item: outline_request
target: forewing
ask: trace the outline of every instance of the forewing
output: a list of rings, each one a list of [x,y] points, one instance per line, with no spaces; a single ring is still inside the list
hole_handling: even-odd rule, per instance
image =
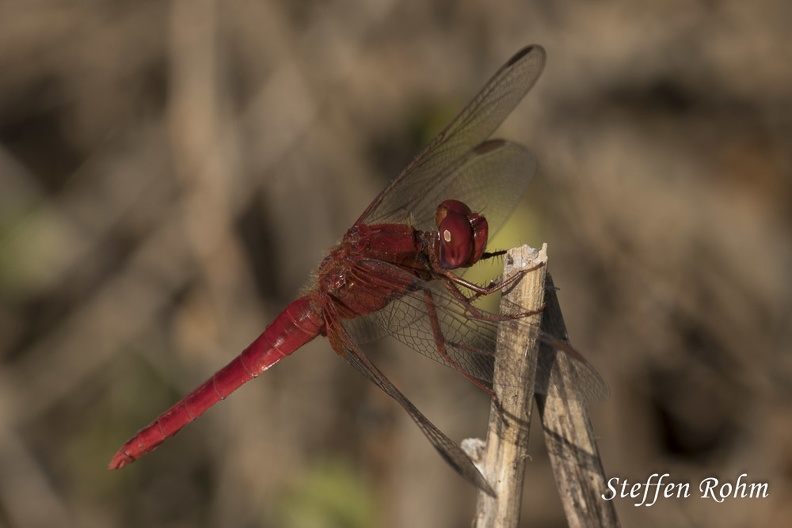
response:
[[[424,281],[391,264],[373,260],[360,262],[360,269],[355,275],[362,277],[369,273],[412,277],[411,288],[403,295],[392,300],[382,310],[345,322],[344,326],[351,335],[359,336],[383,333],[394,337],[409,347],[438,362],[461,371],[465,374],[489,386],[492,381],[498,324],[497,315],[484,312],[473,313],[466,303],[454,296],[443,281]],[[544,334],[524,317],[517,322],[519,332],[538,332],[541,341],[556,353],[566,354],[569,359],[562,365],[555,360],[555,354],[541,354],[538,361],[538,377],[542,380],[551,380],[560,375],[572,388],[574,398],[585,401],[599,401],[608,395],[607,385],[594,367],[568,343]],[[546,392],[548,386],[546,382],[536,384],[538,392]],[[524,313],[524,309],[513,305],[508,313]]]
[[[481,91],[455,119],[426,147],[408,165],[367,208],[356,223],[406,222],[411,218],[431,218],[437,205],[444,200],[452,197],[445,194],[449,187],[448,179],[453,179],[455,172],[454,168],[460,166],[460,160],[466,157],[476,146],[485,141],[512,111],[532,87],[542,72],[545,62],[545,50],[535,45],[521,49],[492,77]],[[516,189],[512,189],[510,193],[519,199]],[[485,171],[478,176],[487,176]]]
[[[410,207],[411,220],[416,229],[426,231],[436,229],[435,220],[435,212],[438,205],[446,199],[456,199],[468,205],[473,211],[484,215],[488,221],[490,238],[496,233],[512,213],[520,198],[525,192],[536,170],[536,164],[532,155],[520,145],[503,140],[489,140],[478,145],[457,161],[455,165],[448,168],[449,173],[448,177],[439,177],[428,192],[418,194],[411,198]],[[374,223],[396,222],[400,220],[393,217],[373,217]]]

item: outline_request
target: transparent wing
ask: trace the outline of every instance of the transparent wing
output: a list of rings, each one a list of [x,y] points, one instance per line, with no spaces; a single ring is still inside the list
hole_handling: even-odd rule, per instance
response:
[[[390,335],[422,354],[440,363],[458,370],[490,387],[492,380],[498,321],[487,312],[472,313],[469,305],[451,293],[442,280],[424,281],[393,265],[379,261],[360,261],[360,270],[355,273],[362,278],[369,273],[384,276],[411,277],[411,285],[406,294],[392,300],[382,310],[343,323],[347,332],[355,338],[366,339],[375,336]],[[540,380],[551,380],[561,376],[572,389],[573,398],[585,401],[596,401],[604,399],[608,393],[607,385],[594,367],[568,343],[543,333],[526,319],[519,319],[516,323],[520,332],[537,332],[541,341],[557,353],[541,354],[538,359],[537,376]],[[562,364],[554,360],[558,352],[566,354],[570,360]],[[538,391],[547,393],[547,382],[536,385]],[[526,311],[516,306],[508,313],[520,313]]]
[[[534,45],[521,49],[493,76],[481,91],[468,105],[383,191],[367,208],[356,223],[374,223],[405,222],[415,218],[419,228],[433,217],[436,206],[445,199],[454,198],[465,202],[475,211],[486,210],[490,216],[496,208],[504,207],[511,213],[533,174],[533,163],[531,159],[522,172],[517,171],[501,185],[488,184],[486,178],[494,174],[493,170],[482,170],[484,160],[470,160],[483,154],[486,159],[486,148],[477,153],[473,151],[490,136],[533,86],[544,68],[546,51],[539,46]],[[502,225],[488,219],[493,232]],[[521,152],[520,157],[527,161],[531,156]],[[452,186],[451,180],[459,183]],[[467,164],[467,170],[461,170]]]
[[[438,178],[427,192],[417,194],[410,198],[410,219],[416,229],[423,231],[435,230],[435,212],[438,205],[446,199],[455,199],[464,202],[474,211],[483,214],[488,221],[490,238],[494,235],[512,213],[520,198],[525,192],[536,170],[536,164],[532,155],[521,145],[502,140],[489,140],[478,145],[449,168],[447,176]],[[392,217],[371,217],[375,223],[402,222],[406,220]]]
[[[471,460],[465,453],[458,444],[454,442],[441,431],[402,393],[392,383],[369,359],[359,348],[345,329],[336,327],[328,336],[334,349],[371,382],[392,398],[404,409],[437,451],[461,476],[477,487],[494,496],[493,490]]]

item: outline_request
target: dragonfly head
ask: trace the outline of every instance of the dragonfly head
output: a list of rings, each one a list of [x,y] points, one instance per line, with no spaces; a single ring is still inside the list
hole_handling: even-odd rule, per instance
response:
[[[484,217],[472,212],[466,204],[457,200],[446,200],[438,206],[436,214],[436,223],[438,231],[439,262],[444,269],[452,269],[472,266],[481,258],[485,250],[488,236],[488,223]]]

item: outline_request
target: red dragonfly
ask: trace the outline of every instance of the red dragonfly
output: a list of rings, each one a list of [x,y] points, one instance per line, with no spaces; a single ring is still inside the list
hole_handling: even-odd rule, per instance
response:
[[[226,366],[126,442],[110,461],[109,469],[119,469],[145,455],[241,386],[321,334],[328,337],[332,349],[402,406],[445,460],[467,480],[492,494],[492,490],[466,454],[422,414],[365,355],[358,343],[389,334],[425,355],[455,369],[490,393],[496,332],[501,316],[483,311],[472,304],[479,297],[504,289],[520,275],[482,287],[463,279],[456,271],[505,252],[486,252],[488,234],[498,229],[512,212],[535,172],[535,161],[524,147],[501,139],[487,140],[533,86],[544,68],[545,51],[536,45],[520,49],[490,80],[480,93],[372,202],[320,265],[312,290],[288,305],[252,344]],[[569,346],[543,334],[543,341],[570,356],[572,366],[566,374],[583,399],[599,399],[607,390],[597,371]],[[523,317],[526,332],[534,330]]]

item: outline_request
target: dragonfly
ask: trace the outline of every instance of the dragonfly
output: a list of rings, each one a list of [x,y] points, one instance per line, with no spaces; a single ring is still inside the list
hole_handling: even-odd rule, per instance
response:
[[[480,286],[463,278],[464,271],[478,262],[504,255],[504,251],[487,252],[488,237],[503,225],[516,206],[536,171],[535,159],[522,145],[489,137],[537,82],[547,57],[542,46],[529,45],[513,55],[451,123],[435,137],[371,203],[320,264],[309,292],[291,302],[241,354],[137,433],[118,450],[108,467],[117,470],[146,455],[249,380],[253,379],[318,336],[326,336],[332,349],[394,400],[405,410],[439,453],[465,480],[492,495],[491,487],[462,448],[436,427],[385,375],[364,352],[360,344],[382,336],[392,336],[422,354],[456,370],[480,388],[494,395],[491,389],[497,328],[501,320],[523,321],[520,331],[536,331],[544,343],[569,356],[566,373],[581,400],[601,399],[608,390],[597,370],[572,347],[532,327],[518,306],[509,317],[479,309],[477,299],[503,290],[520,278],[520,273]],[[540,374],[554,366],[539,363]]]

